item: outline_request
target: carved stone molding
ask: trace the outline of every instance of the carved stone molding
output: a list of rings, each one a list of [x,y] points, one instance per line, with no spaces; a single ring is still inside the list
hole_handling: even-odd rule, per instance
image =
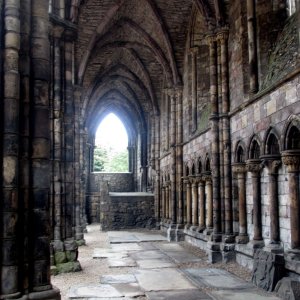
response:
[[[300,168],[300,150],[288,150],[283,152],[282,153],[282,160],[284,164],[288,167],[288,172],[298,172]]]
[[[232,164],[232,169],[233,173],[239,174],[240,173],[246,173],[247,171],[246,167],[246,163],[242,162],[244,163],[236,163]]]
[[[261,169],[262,171],[263,166],[260,159],[249,159],[248,161],[247,159],[246,165],[246,169],[248,172],[255,173],[260,173]]]

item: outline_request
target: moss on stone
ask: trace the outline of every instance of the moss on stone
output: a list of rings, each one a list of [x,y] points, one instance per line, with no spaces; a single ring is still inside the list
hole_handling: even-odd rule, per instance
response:
[[[68,273],[81,271],[81,267],[79,262],[77,261],[75,262],[69,262],[61,264],[59,264],[56,266],[59,274],[62,273]]]
[[[55,252],[54,255],[55,264],[59,264],[66,263],[67,261],[67,257],[65,252]]]

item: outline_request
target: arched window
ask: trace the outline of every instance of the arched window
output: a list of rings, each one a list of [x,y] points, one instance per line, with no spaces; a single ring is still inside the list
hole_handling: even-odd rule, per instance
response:
[[[245,157],[244,150],[242,146],[238,146],[238,148],[236,154],[236,162],[240,163],[245,162]]]
[[[300,149],[300,132],[298,128],[294,126],[290,129],[287,139],[287,144],[288,150],[293,150]]]
[[[206,157],[205,166],[205,171],[207,172],[211,172],[210,160],[208,156]]]
[[[202,172],[202,165],[200,157],[198,160],[198,174],[201,174]]]
[[[272,133],[271,132],[267,140],[266,149],[266,154],[269,155],[280,154],[280,149],[277,137]]]
[[[192,175],[195,175],[196,173],[195,165],[193,162],[192,166],[192,170],[191,171]]]
[[[94,160],[94,164],[93,168],[95,172],[128,172],[129,170],[128,140],[127,132],[124,125],[118,117],[114,114],[110,113],[103,119],[98,128],[96,134],[95,139]]]
[[[249,158],[252,159],[259,159],[261,154],[260,153],[260,147],[257,141],[254,139],[251,144],[250,149]]]
[[[189,167],[187,164],[185,167],[185,176],[189,176],[190,174]]]
[[[287,4],[286,3],[287,11],[288,16],[290,16],[296,12],[296,0],[286,0]]]

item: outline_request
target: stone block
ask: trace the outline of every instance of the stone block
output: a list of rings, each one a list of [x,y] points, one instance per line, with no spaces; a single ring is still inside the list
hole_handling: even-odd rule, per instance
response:
[[[290,278],[285,278],[287,277],[283,278],[277,283],[275,290],[280,297],[285,300],[295,300],[300,299],[300,282],[298,281],[296,281]]]
[[[67,257],[65,252],[55,252],[54,255],[54,259],[56,264],[60,264],[68,262],[67,261]]]
[[[268,291],[273,291],[277,283],[284,275],[284,259],[282,255],[278,255],[258,249],[254,254],[254,258],[252,276],[252,282],[259,287]]]
[[[81,271],[81,267],[79,262],[78,261],[76,262],[70,262],[59,264],[57,265],[57,269],[58,273],[68,273]]]

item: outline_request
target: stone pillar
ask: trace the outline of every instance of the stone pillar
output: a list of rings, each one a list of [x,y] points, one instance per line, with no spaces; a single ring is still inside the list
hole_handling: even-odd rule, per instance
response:
[[[184,178],[184,183],[186,187],[186,222],[187,224],[185,225],[190,226],[192,223],[192,214],[191,191],[191,186],[189,178]]]
[[[217,38],[220,44],[221,52],[221,77],[222,99],[222,113],[221,117],[222,121],[222,134],[223,152],[219,151],[223,154],[224,194],[225,221],[225,242],[233,242],[233,228],[232,205],[232,185],[231,162],[231,149],[230,126],[230,121],[228,113],[230,109],[229,92],[229,86],[228,63],[228,30],[223,30],[217,34]]]
[[[261,176],[260,177],[261,167],[261,160],[257,159],[251,159],[247,161],[247,166],[246,164],[247,171],[251,173],[252,178],[253,210],[253,215],[254,235],[253,240],[258,243],[263,242],[262,233],[261,209],[261,180],[260,182]]]
[[[233,172],[237,174],[238,184],[238,188],[239,216],[239,234],[237,238],[236,236],[236,242],[242,244],[248,243],[249,240],[247,232],[247,217],[246,196],[246,183],[245,179],[246,171],[246,164],[244,163],[237,163],[233,164]]]
[[[213,240],[217,242],[221,240],[221,212],[220,189],[220,169],[219,136],[219,119],[218,96],[217,71],[217,59],[216,42],[214,36],[210,36],[208,39],[209,46],[210,66],[210,99],[212,111],[212,114],[210,118],[211,126],[211,134],[212,138],[211,151],[212,170],[213,200],[213,223],[214,231]]]
[[[192,213],[192,225],[196,227],[197,225],[198,227],[198,179],[196,178],[192,178]]]
[[[203,177],[206,183],[205,187],[206,191],[206,209],[207,213],[206,220],[206,233],[209,234],[212,232],[213,228],[213,197],[212,180],[211,176],[206,175]]]
[[[280,238],[279,215],[279,210],[278,187],[278,169],[281,164],[281,156],[264,156],[265,164],[268,169],[269,179],[269,195],[270,207],[269,205],[270,211],[270,243],[269,247],[273,252],[273,250],[280,251]]]
[[[160,208],[163,202],[163,200],[160,196],[160,192],[161,183],[160,179],[161,175],[160,170],[160,135],[161,137],[160,128],[160,116],[157,114],[155,117],[155,159],[156,181],[156,186],[157,196],[156,194],[157,200],[156,198],[157,206],[157,213],[156,217],[158,223],[160,220],[163,216],[162,216]]]
[[[165,188],[165,219],[168,220],[169,218],[169,200],[170,198],[169,193],[170,195],[169,190],[169,183],[166,183]]]
[[[9,1],[5,1],[3,8],[4,26],[4,52],[1,48],[1,53],[4,57],[3,72],[3,80],[4,78],[2,106],[3,112],[2,128],[3,132],[1,149],[3,157],[1,168],[2,168],[2,197],[0,207],[1,216],[0,237],[1,252],[0,257],[1,269],[0,278],[1,276],[0,295],[2,299],[13,298],[19,298],[21,295],[19,287],[23,284],[19,282],[20,275],[19,272],[19,265],[21,258],[22,251],[18,251],[18,239],[20,238],[18,230],[18,219],[22,219],[18,216],[19,210],[19,196],[18,189],[19,167],[18,154],[19,156],[19,115],[20,111],[19,104],[20,100],[19,87],[20,78],[19,69],[20,29],[20,17],[19,13],[20,5],[20,0],[13,0]],[[1,22],[3,21],[1,15]]]
[[[289,186],[290,208],[291,235],[291,249],[300,249],[300,213],[299,181],[300,159],[300,150],[287,150],[282,153],[282,157],[283,163],[287,166],[289,178]]]
[[[170,206],[170,216],[169,216],[172,222],[172,224],[176,224],[177,217],[177,213],[176,192],[176,101],[175,92],[173,89],[170,93],[171,101],[171,129],[170,134],[171,158],[171,184],[170,189],[171,187],[170,196],[171,201]]]
[[[59,292],[54,290],[50,282],[49,241],[50,234],[49,213],[49,185],[50,179],[49,132],[50,127],[49,118],[49,102],[48,93],[50,45],[49,46],[48,19],[48,0],[32,0],[31,15],[32,13],[31,31],[32,87],[31,118],[32,124],[37,126],[31,126],[31,182],[32,186],[31,195],[33,200],[30,205],[29,228],[29,246],[31,250],[29,264],[30,273],[29,284],[29,299],[60,299]]]
[[[198,186],[198,200],[199,214],[199,218],[198,223],[199,221],[199,226],[198,231],[202,233],[206,226],[205,225],[205,182],[202,177],[199,181]]]
[[[182,144],[183,140],[183,126],[182,113],[183,109],[182,104],[182,88],[178,88],[176,89],[177,115],[176,121],[177,125],[177,135],[176,156],[176,160],[177,170],[176,177],[177,187],[179,187],[177,194],[179,196],[177,197],[178,205],[177,222],[179,226],[182,226],[184,222],[183,217],[184,212],[183,201],[182,177],[183,175],[183,148]]]
[[[61,220],[63,216],[62,215],[62,172],[61,168],[62,160],[62,151],[63,147],[62,140],[62,108],[62,82],[61,80],[62,76],[61,67],[62,63],[61,52],[61,36],[64,30],[61,26],[54,26],[53,31],[53,55],[54,71],[53,76],[54,80],[53,85],[53,100],[52,109],[53,119],[53,132],[52,143],[53,148],[52,152],[53,170],[53,193],[54,227],[54,234],[53,239],[57,241],[62,241],[62,225]]]
[[[257,50],[256,29],[256,17],[255,0],[247,0],[247,9],[248,31],[248,41],[249,63],[249,81],[250,85],[249,89],[250,93],[256,93],[258,90],[258,81]]]
[[[165,219],[165,200],[166,196],[165,193],[166,195],[165,185],[163,185],[161,191],[162,207],[161,206],[162,214],[161,212],[162,219]]]
[[[192,85],[191,90],[192,110],[192,114],[191,119],[192,123],[191,130],[193,134],[197,129],[197,60],[198,48],[195,47],[195,48],[190,49],[191,61],[192,72],[191,77],[191,83]]]

